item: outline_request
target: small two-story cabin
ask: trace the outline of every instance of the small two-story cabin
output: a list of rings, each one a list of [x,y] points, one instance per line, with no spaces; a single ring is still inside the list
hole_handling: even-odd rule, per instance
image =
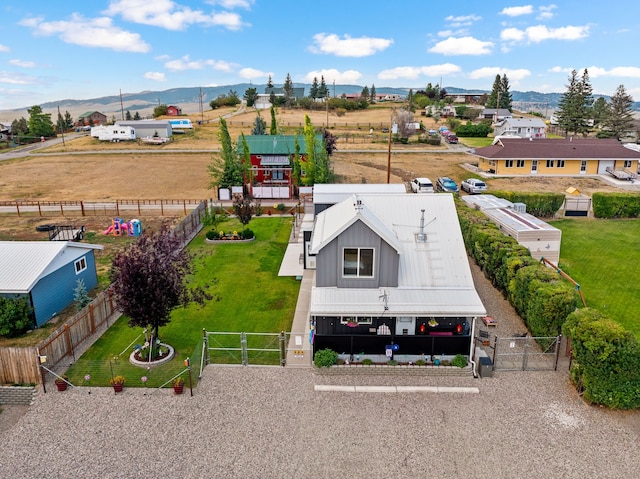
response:
[[[472,355],[472,341],[476,317],[487,315],[485,309],[475,289],[452,194],[412,195],[404,193],[379,195],[356,194],[316,215],[309,253],[316,255],[316,276],[311,295],[310,318],[313,331],[314,351],[327,348],[350,355],[387,355],[390,344],[395,354],[418,358],[436,355]]]

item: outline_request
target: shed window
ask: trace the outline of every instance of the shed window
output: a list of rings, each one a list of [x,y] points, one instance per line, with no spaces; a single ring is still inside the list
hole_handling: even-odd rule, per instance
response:
[[[521,159],[518,159],[516,162],[516,167],[519,168],[523,168],[525,165],[525,160]]]
[[[514,164],[514,160],[512,159],[507,159],[509,160],[505,160],[505,167],[508,168],[512,168]]]
[[[624,160],[624,168],[631,168],[632,165],[632,161],[630,160]]]
[[[559,168],[564,168],[565,166],[565,160],[557,160],[556,162],[556,166]]]
[[[343,252],[343,277],[373,277],[373,268],[374,252],[373,248],[345,248]]]
[[[552,160],[547,160],[546,163],[546,167],[549,168],[553,168],[554,166],[554,161]]]
[[[87,269],[86,259],[87,258],[83,257],[75,261],[74,266],[75,264],[75,271],[77,275],[86,269]]]

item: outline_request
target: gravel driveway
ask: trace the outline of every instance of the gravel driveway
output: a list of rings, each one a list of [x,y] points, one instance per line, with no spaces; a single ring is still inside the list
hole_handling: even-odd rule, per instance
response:
[[[613,411],[585,405],[568,382],[566,367],[556,372],[501,372],[484,379],[445,377],[323,377],[309,369],[264,367],[208,367],[194,396],[176,396],[169,390],[147,395],[143,389],[128,388],[116,397],[110,388],[83,388],[38,395],[36,402],[10,429],[0,431],[0,477],[23,478],[133,478],[164,477],[191,478],[375,478],[471,477],[476,478],[636,478],[640,469],[640,413]],[[479,394],[447,393],[355,393],[314,391],[314,385],[409,385],[468,386],[479,388]],[[479,292],[490,313],[500,321],[496,330],[503,336],[523,329],[507,302],[474,270]]]

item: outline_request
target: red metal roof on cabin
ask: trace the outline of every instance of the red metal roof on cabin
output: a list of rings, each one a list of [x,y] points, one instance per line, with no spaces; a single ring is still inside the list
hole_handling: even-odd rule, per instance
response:
[[[504,138],[494,145],[476,149],[470,153],[476,156],[491,159],[549,159],[553,158],[580,159],[640,159],[640,153],[625,147],[616,139],[590,139],[586,138],[562,139],[522,139]]]

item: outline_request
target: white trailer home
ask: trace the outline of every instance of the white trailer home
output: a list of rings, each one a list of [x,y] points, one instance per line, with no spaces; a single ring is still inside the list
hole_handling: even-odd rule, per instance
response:
[[[125,141],[133,141],[136,139],[135,130],[134,128],[128,126],[116,125],[111,126],[107,126],[96,132],[98,140],[103,141],[110,141],[114,142]],[[95,136],[93,130],[92,128],[92,136]]]
[[[189,119],[172,119],[168,121],[171,125],[173,130],[174,129],[193,129],[193,124],[191,120]]]

